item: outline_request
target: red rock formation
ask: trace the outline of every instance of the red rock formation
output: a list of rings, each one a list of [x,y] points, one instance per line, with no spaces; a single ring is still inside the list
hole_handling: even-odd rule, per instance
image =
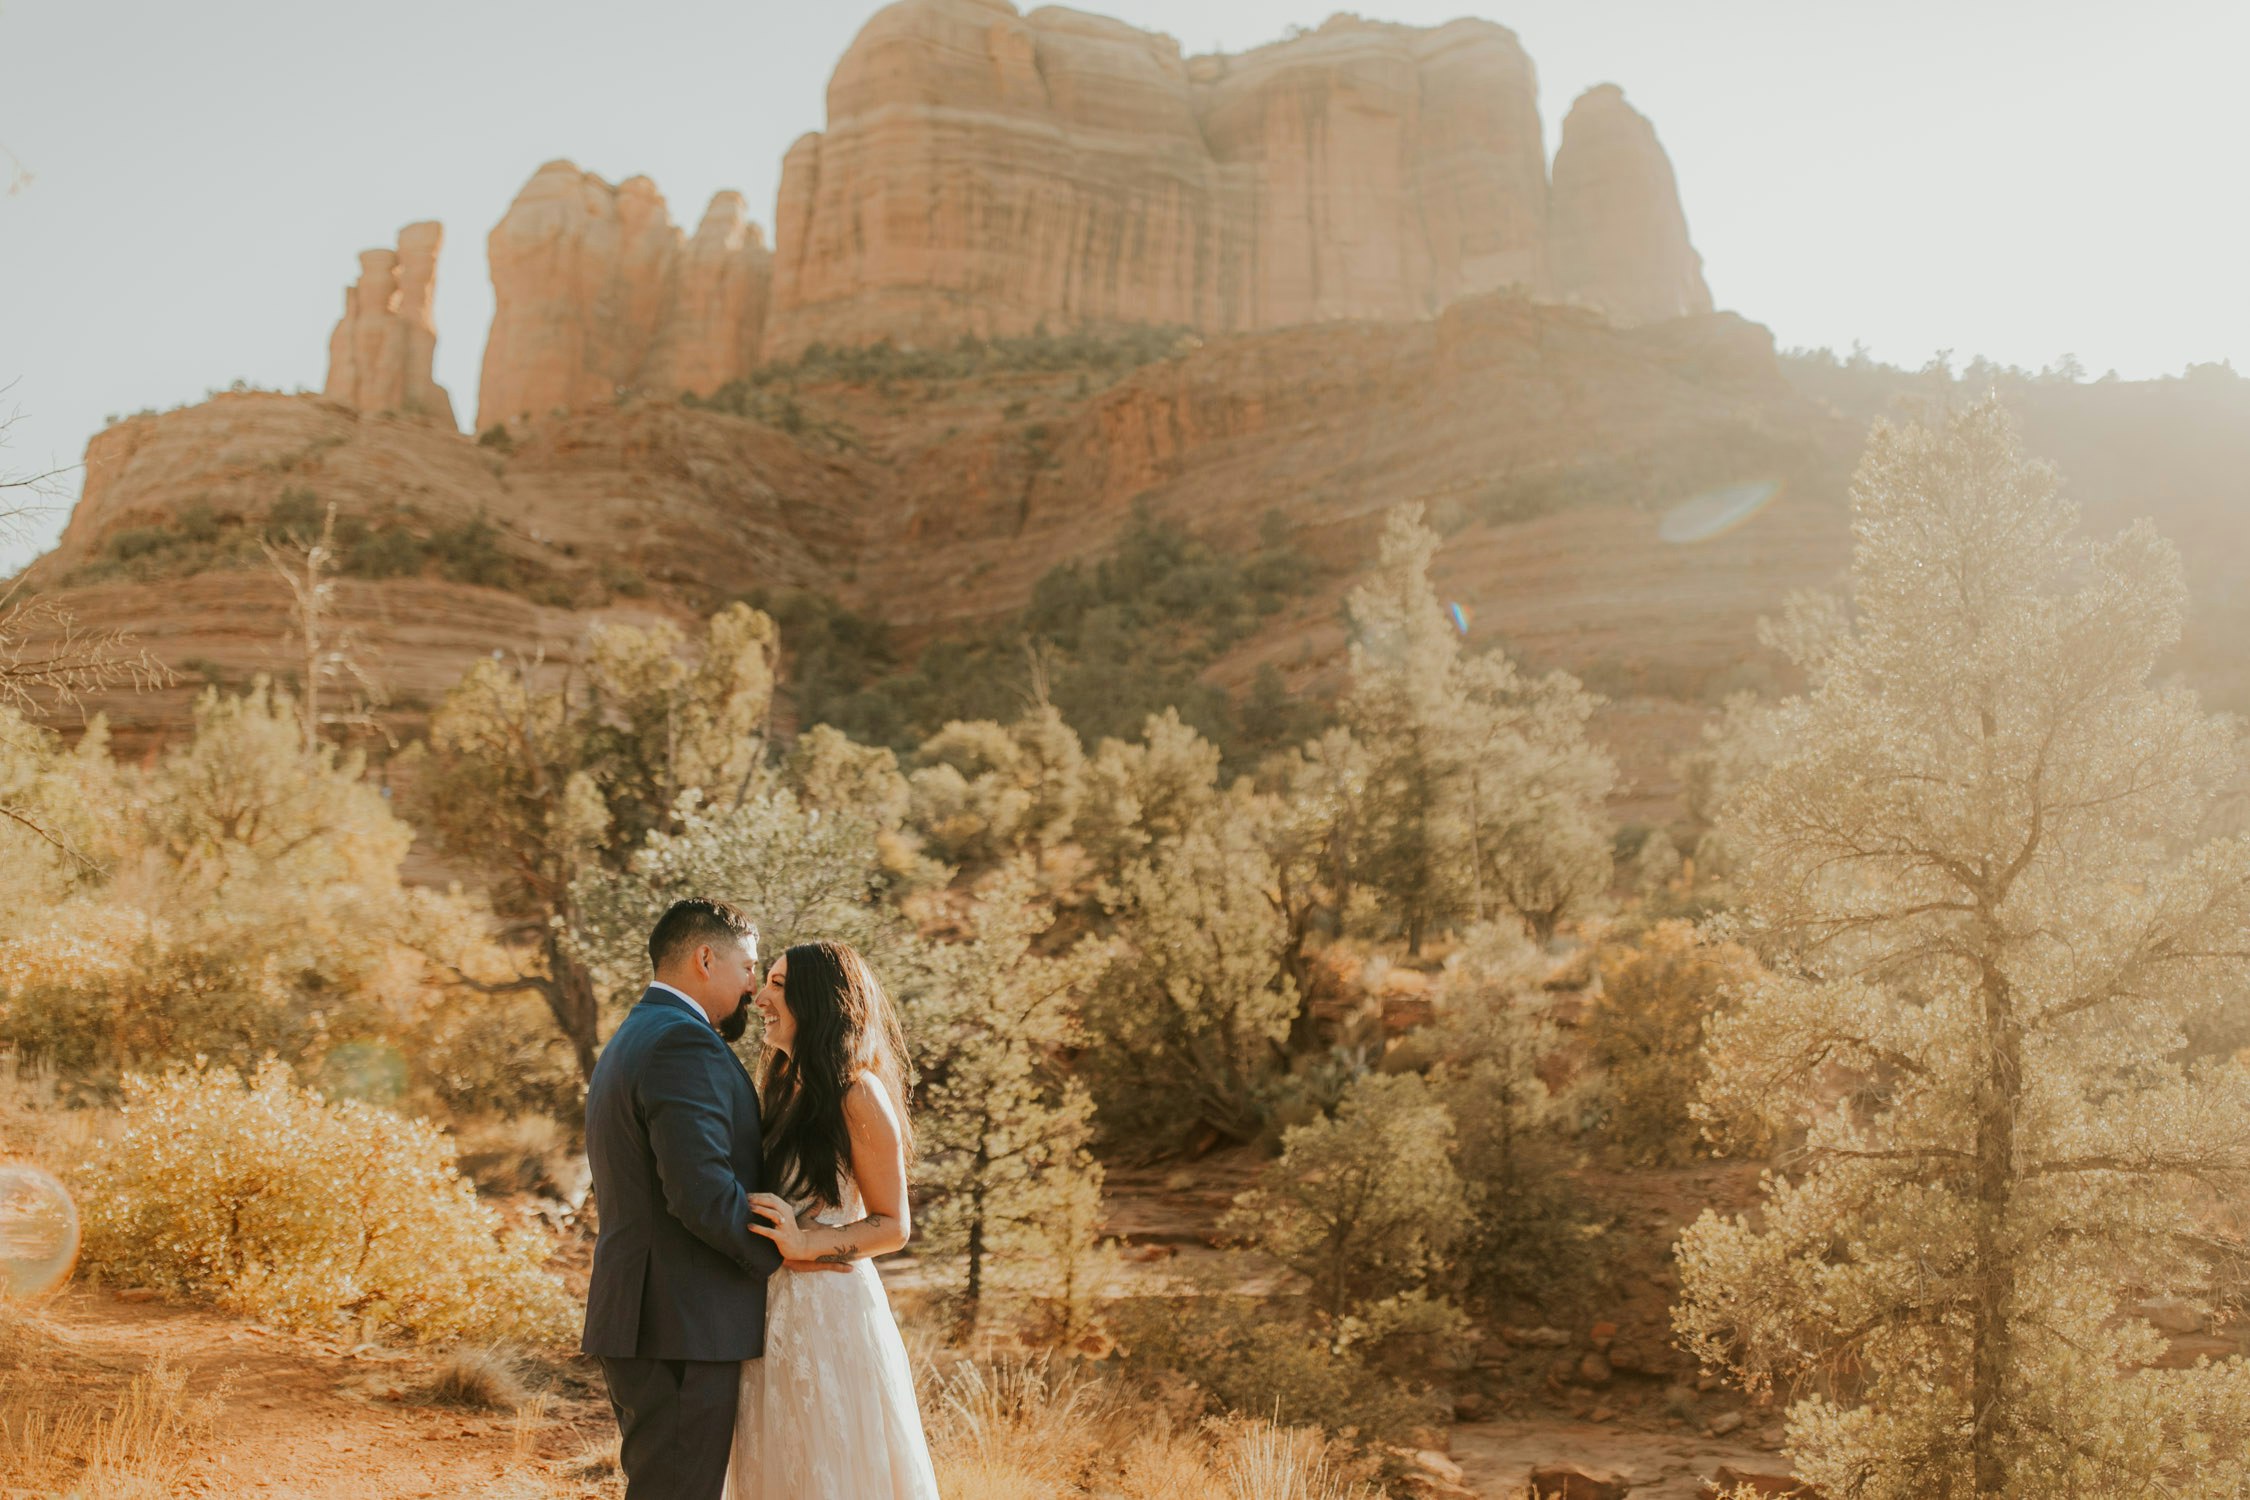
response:
[[[347,577],[338,604],[398,702],[434,703],[462,669],[495,648],[562,659],[590,607],[662,611],[682,619],[759,585],[827,591],[890,622],[907,646],[992,622],[1025,603],[1048,568],[1104,552],[1139,505],[1228,546],[1246,545],[1273,511],[1322,567],[1302,604],[1268,618],[1210,669],[1209,682],[1239,692],[1268,664],[1299,691],[1332,690],[1346,660],[1340,599],[1362,571],[1388,505],[1419,500],[1448,539],[1435,568],[1440,597],[1466,605],[1477,640],[1504,639],[1528,661],[1594,674],[1617,701],[1603,716],[1625,773],[1616,814],[1658,825],[1678,814],[1674,755],[1693,744],[1705,713],[1696,699],[1756,655],[1757,622],[1794,590],[1832,586],[1850,546],[1843,491],[1867,419],[1891,399],[1876,385],[1842,409],[1785,381],[1765,331],[1727,315],[1619,329],[1590,311],[1495,294],[1460,300],[1431,321],[1329,323],[1209,340],[1130,372],[1005,369],[901,386],[807,377],[790,382],[801,430],[658,399],[589,405],[494,449],[430,422],[365,415],[323,398],[247,393],[117,424],[88,446],[84,494],[56,551],[32,565],[26,584],[87,623],[127,626],[184,674],[170,689],[96,694],[88,703],[134,744],[183,725],[205,660],[235,681],[288,666],[285,592],[247,549],[147,548],[151,528],[186,542],[186,516],[246,542],[288,490],[307,490],[351,519],[429,537],[483,517],[519,571],[511,591],[450,581],[436,556],[411,577]],[[2146,514],[2185,544],[2195,605],[2179,668],[2220,702],[2250,702],[2240,646],[2250,585],[2250,386],[2175,381],[2024,388],[2032,451],[2061,460],[2097,534]],[[1662,516],[1685,495],[1753,476],[1783,480],[1783,494],[1740,528],[1687,547],[1664,540]]]
[[[1543,282],[1545,180],[1532,65],[1508,30],[1477,20],[1427,30],[1337,17],[1316,31],[1241,55],[1184,59],[1173,39],[1058,7],[1019,14],[1007,0],[903,0],[871,18],[837,68],[828,91],[828,131],[799,139],[784,163],[766,357],[788,356],[815,342],[940,342],[962,334],[1020,334],[1041,324],[1177,323],[1220,332],[1347,317],[1423,317],[1464,293]]]
[[[639,384],[655,390],[681,390],[705,394],[747,374],[757,361],[771,274],[771,257],[758,226],[749,220],[744,199],[735,191],[715,194],[694,236],[687,240],[679,257],[670,313]]]
[[[1698,255],[1691,245],[1672,166],[1649,121],[1628,105],[1619,87],[1604,83],[1579,96],[1565,121],[1555,162],[1549,212],[1554,291],[1566,299],[1597,307],[1621,323],[1645,322],[1708,313],[1714,308]]]
[[[433,378],[435,335],[433,314],[436,261],[442,242],[442,228],[437,222],[419,222],[402,228],[397,251],[374,249],[360,254],[360,279],[345,291],[345,310],[330,338],[330,363],[323,394],[361,410],[427,416],[455,425],[449,394]]]
[[[620,388],[708,391],[746,374],[754,360],[765,312],[769,257],[761,237],[748,222],[738,193],[716,195],[692,243],[673,222],[664,199],[646,176],[613,185],[565,160],[545,163],[526,185],[487,240],[496,304],[479,390],[478,426],[611,398]]]

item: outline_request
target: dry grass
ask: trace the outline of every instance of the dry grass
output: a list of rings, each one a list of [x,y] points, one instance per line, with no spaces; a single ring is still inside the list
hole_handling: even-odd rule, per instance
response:
[[[75,1395],[75,1383],[57,1378],[72,1362],[70,1352],[38,1319],[19,1310],[0,1309],[0,1343],[10,1367],[0,1375],[0,1497],[28,1497],[67,1493],[75,1500],[151,1500],[172,1493],[179,1462],[209,1436],[225,1396],[223,1388],[201,1397],[188,1397],[185,1374],[159,1358],[133,1377],[112,1403]]]
[[[1077,1366],[1042,1358],[988,1365],[966,1361],[924,1393],[941,1493],[967,1500],[1038,1500],[1075,1491],[1116,1425],[1107,1389],[1087,1378]]]
[[[558,1462],[551,1460],[546,1466],[548,1478],[541,1500],[623,1500],[624,1482],[616,1437],[613,1433],[603,1439],[587,1441],[577,1454]]]
[[[61,1102],[52,1073],[24,1068],[13,1053],[0,1055],[0,1159],[24,1159],[58,1173],[86,1157],[110,1112],[69,1108]]]
[[[510,1117],[483,1117],[461,1120],[453,1128],[461,1172],[492,1194],[537,1193],[566,1200],[583,1199],[585,1168],[569,1149],[568,1135],[558,1122],[541,1114]]]
[[[924,1399],[941,1493],[951,1500],[1051,1500],[1098,1495],[1117,1500],[1374,1500],[1374,1493],[1339,1466],[1322,1434],[1244,1418],[1185,1425],[1160,1406],[1134,1401],[1074,1364],[1040,1358],[1012,1363],[963,1362],[947,1376],[926,1371]]]
[[[523,1411],[532,1401],[520,1378],[515,1361],[502,1351],[489,1348],[462,1348],[445,1355],[427,1379],[414,1388],[409,1398],[420,1404],[486,1411]]]
[[[1230,1422],[1212,1429],[1218,1469],[1229,1500],[1371,1500],[1373,1491],[1340,1470],[1331,1457],[1327,1443],[1316,1430],[1289,1428],[1255,1420]]]
[[[547,1424],[550,1398],[541,1392],[515,1408],[512,1430],[512,1452],[518,1462],[525,1462],[535,1458],[540,1434]]]

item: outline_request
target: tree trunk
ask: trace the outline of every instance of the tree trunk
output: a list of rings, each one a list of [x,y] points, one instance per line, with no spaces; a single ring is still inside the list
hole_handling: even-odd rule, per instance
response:
[[[966,1247],[966,1274],[960,1323],[962,1334],[974,1333],[980,1313],[985,1249],[985,1192],[981,1175],[988,1163],[981,1152],[976,1167],[975,1186],[971,1188]]]
[[[1311,1010],[1312,965],[1306,951],[1311,925],[1311,906],[1296,899],[1285,869],[1280,876],[1280,910],[1284,918],[1286,933],[1280,968],[1295,991],[1295,1008],[1284,1044],[1285,1058],[1313,1050],[1315,1032]]]
[[[551,931],[541,937],[549,978],[540,989],[560,1030],[570,1044],[583,1079],[591,1078],[600,1039],[597,997],[592,978],[581,964],[564,950],[558,937]]]
[[[1976,1167],[1977,1216],[1971,1371],[1971,1450],[1975,1494],[1981,1497],[2001,1495],[2008,1479],[2003,1447],[2007,1426],[2005,1406],[2008,1377],[2014,1362],[2012,1318],[2017,1272],[2014,1249],[2007,1241],[2015,1176],[2014,1139],[2022,1091],[2021,1028],[2013,1014],[2012,997],[2006,977],[1987,958],[1984,973],[1987,1067],[1977,1102]]]

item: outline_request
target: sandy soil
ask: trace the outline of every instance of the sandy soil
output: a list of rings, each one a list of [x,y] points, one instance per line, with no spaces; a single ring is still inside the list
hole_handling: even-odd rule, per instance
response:
[[[39,1310],[60,1337],[78,1395],[105,1405],[159,1357],[187,1374],[190,1398],[219,1398],[213,1435],[181,1462],[165,1493],[180,1496],[318,1497],[322,1500],[408,1500],[465,1497],[529,1500],[604,1493],[599,1474],[582,1479],[575,1473],[588,1449],[599,1453],[612,1437],[607,1406],[568,1365],[544,1376],[551,1388],[524,1413],[467,1411],[421,1406],[403,1399],[433,1367],[430,1358],[404,1351],[359,1349],[271,1331],[198,1310],[82,1289],[68,1292]]]

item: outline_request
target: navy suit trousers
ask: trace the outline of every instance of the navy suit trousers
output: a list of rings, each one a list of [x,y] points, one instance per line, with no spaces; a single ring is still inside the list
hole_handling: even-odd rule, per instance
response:
[[[627,1500],[721,1500],[738,1409],[740,1362],[604,1357],[601,1362],[621,1436],[620,1458],[627,1477]]]

